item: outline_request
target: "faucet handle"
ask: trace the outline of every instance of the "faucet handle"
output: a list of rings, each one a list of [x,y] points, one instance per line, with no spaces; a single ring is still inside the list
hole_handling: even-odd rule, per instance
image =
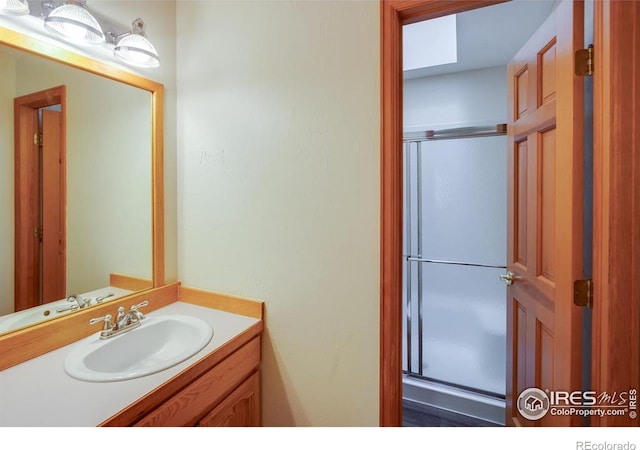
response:
[[[69,311],[77,311],[79,308],[80,307],[76,304],[68,306],[57,308],[56,311],[58,313]]]
[[[108,294],[103,296],[99,296],[95,298],[95,302],[99,304],[100,303],[106,299],[115,295],[114,293],[110,293]]]
[[[129,319],[129,315],[125,313],[125,309],[123,306],[119,306],[117,310],[117,313],[115,321],[115,326],[118,327],[122,327],[126,325]]]
[[[135,309],[140,308],[146,306],[148,306],[149,302],[146,300],[136,305],[131,306],[131,308],[135,308],[133,307],[137,308]]]
[[[104,322],[103,331],[103,332],[112,330],[113,329],[112,316],[111,314],[108,314],[103,317],[101,317],[90,319],[89,324],[93,325],[97,323]]]
[[[145,319],[145,315],[137,309],[148,305],[150,303],[146,300],[136,305],[132,305],[130,308],[130,313],[134,319],[135,320],[141,320]]]

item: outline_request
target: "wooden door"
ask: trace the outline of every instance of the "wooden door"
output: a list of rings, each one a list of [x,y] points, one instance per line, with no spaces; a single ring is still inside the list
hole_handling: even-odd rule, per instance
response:
[[[515,281],[507,288],[507,357],[506,424],[520,426],[567,426],[580,424],[580,417],[553,415],[550,411],[540,418],[528,420],[517,409],[520,393],[529,388],[552,391],[577,391],[581,389],[581,309],[573,305],[573,282],[582,275],[583,171],[582,143],[583,90],[582,79],[574,75],[574,52],[583,42],[583,2],[562,2],[517,54],[508,66],[509,108],[508,265]]]
[[[62,112],[44,109],[42,113],[42,164],[41,225],[43,230],[41,235],[42,257],[41,277],[42,283],[42,303],[58,300],[66,297],[65,221],[65,201],[64,164],[62,148]]]
[[[15,100],[14,114],[15,126],[15,153],[14,157],[15,175],[15,294],[14,306],[15,311],[20,311],[39,304],[39,278],[40,250],[38,234],[39,222],[39,150],[37,137],[39,130],[37,108],[32,107],[28,102],[22,102],[19,98]]]
[[[15,151],[14,155],[15,175],[15,297],[14,302],[15,312],[41,304],[43,300],[41,294],[43,277],[41,273],[42,264],[56,268],[50,275],[45,274],[47,284],[56,288],[46,288],[52,298],[45,301],[57,300],[65,297],[64,289],[66,282],[65,252],[66,238],[66,124],[65,116],[66,106],[66,86],[58,86],[53,88],[14,98]],[[38,109],[60,104],[61,113],[53,114],[46,113],[46,131],[39,126]],[[53,230],[48,236],[46,249],[41,248],[40,235],[46,236],[46,231],[38,232],[43,225],[43,212],[48,226],[53,224]],[[40,157],[40,141],[51,149],[51,151]],[[56,255],[53,263],[41,263],[41,259],[50,255]],[[63,278],[52,282],[53,276],[58,277],[61,272]],[[51,133],[51,137],[44,138],[44,133]],[[43,132],[42,140],[37,136]],[[46,197],[43,204],[43,190]]]

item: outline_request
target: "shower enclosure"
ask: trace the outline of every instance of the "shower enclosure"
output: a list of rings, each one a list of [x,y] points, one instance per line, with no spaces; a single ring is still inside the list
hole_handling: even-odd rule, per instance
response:
[[[487,127],[469,127],[409,133],[404,135],[404,225],[403,260],[404,282],[404,306],[403,397],[420,402],[498,423],[504,420],[506,333],[506,299],[505,284],[500,279],[506,268],[506,126],[500,125]]]

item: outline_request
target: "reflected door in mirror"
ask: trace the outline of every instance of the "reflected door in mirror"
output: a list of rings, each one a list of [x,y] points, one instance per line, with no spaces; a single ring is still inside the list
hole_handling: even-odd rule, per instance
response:
[[[15,311],[21,310],[66,297],[66,188],[65,89],[63,85],[58,87],[16,98],[14,102],[16,139],[15,144],[16,188],[16,271],[15,278],[16,284]]]

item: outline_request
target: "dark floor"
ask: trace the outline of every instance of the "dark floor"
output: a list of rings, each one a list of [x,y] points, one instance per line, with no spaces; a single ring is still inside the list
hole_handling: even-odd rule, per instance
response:
[[[407,400],[403,400],[403,427],[499,427],[500,425],[464,415],[457,414],[452,412]]]

